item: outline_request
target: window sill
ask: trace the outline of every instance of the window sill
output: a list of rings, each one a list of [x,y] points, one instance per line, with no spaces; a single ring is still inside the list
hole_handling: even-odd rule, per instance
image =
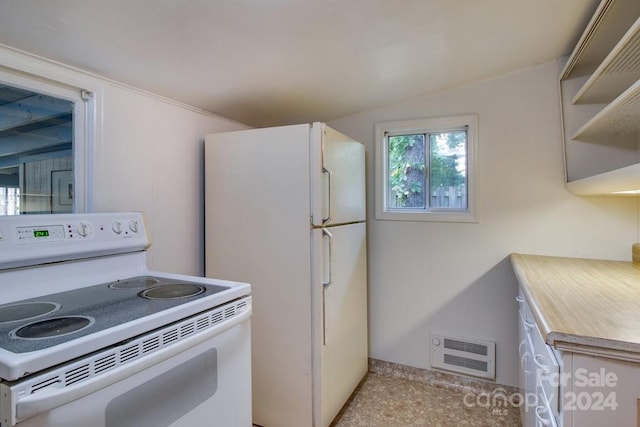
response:
[[[441,211],[433,211],[427,212],[423,210],[394,210],[392,211],[388,211],[376,212],[375,219],[378,220],[404,221],[425,222],[440,222],[463,223],[478,223],[479,221],[476,215],[468,211],[451,211],[447,212]]]

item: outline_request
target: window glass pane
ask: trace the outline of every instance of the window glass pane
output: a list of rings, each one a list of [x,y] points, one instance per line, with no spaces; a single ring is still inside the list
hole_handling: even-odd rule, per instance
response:
[[[429,134],[430,154],[429,182],[430,192],[430,208],[467,209],[467,131],[453,131],[446,132]]]
[[[74,207],[73,164],[73,102],[33,91],[2,84],[0,84],[0,215],[16,214],[53,213],[72,212]]]
[[[13,187],[4,187],[0,186],[0,215],[16,215],[20,213],[20,193],[19,188]],[[2,173],[1,169],[0,173]]]
[[[426,208],[425,183],[425,134],[411,134],[409,135],[396,135],[388,137],[388,207],[395,209],[407,209]]]

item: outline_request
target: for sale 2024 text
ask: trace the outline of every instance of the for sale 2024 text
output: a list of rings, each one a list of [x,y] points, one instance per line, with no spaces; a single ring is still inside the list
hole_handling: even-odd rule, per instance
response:
[[[590,371],[585,368],[578,368],[574,372],[552,373],[542,371],[538,373],[541,382],[546,382],[556,389],[560,386],[562,390],[572,385],[572,390],[563,392],[563,410],[569,411],[582,410],[592,410],[596,411],[613,410],[617,408],[618,404],[616,396],[616,388],[618,381],[618,375],[601,367],[598,371]]]

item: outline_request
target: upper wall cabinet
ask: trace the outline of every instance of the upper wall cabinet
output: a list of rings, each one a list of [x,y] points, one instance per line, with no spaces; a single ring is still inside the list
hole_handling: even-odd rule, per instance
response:
[[[569,191],[581,195],[618,194],[640,194],[640,0],[602,0],[568,60],[560,76],[567,184]]]

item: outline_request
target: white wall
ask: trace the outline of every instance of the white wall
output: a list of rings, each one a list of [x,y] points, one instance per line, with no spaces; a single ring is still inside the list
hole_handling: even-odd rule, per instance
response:
[[[512,252],[630,260],[632,243],[638,240],[638,208],[636,200],[631,198],[582,198],[574,196],[565,190],[558,89],[559,62],[554,62],[373,111],[330,122],[331,126],[365,143],[368,157],[368,199],[370,357],[422,368],[430,368],[429,342],[431,333],[443,333],[463,337],[488,339],[497,343],[497,383],[517,386],[517,308],[514,300],[517,286],[508,258]],[[374,126],[375,122],[469,114],[479,114],[479,224],[379,221],[374,219]]]
[[[204,135],[208,133],[247,128],[242,124],[90,74],[23,53],[0,45],[0,65],[18,72],[26,72],[74,87],[93,91],[95,100],[96,128],[88,160],[93,176],[88,191],[90,195],[89,211],[112,211],[139,210],[144,212],[152,237],[152,246],[149,252],[150,267],[159,270],[187,274],[202,275],[204,269],[203,250],[204,246],[203,223],[203,153]]]
[[[101,143],[95,154],[95,210],[142,210],[152,233],[153,242],[149,255],[151,267],[160,270],[189,274],[203,274],[204,268],[204,204],[203,151],[204,137],[207,133],[241,129],[245,126],[184,107],[153,96],[118,85],[110,84],[105,89],[103,108],[103,125]]]

